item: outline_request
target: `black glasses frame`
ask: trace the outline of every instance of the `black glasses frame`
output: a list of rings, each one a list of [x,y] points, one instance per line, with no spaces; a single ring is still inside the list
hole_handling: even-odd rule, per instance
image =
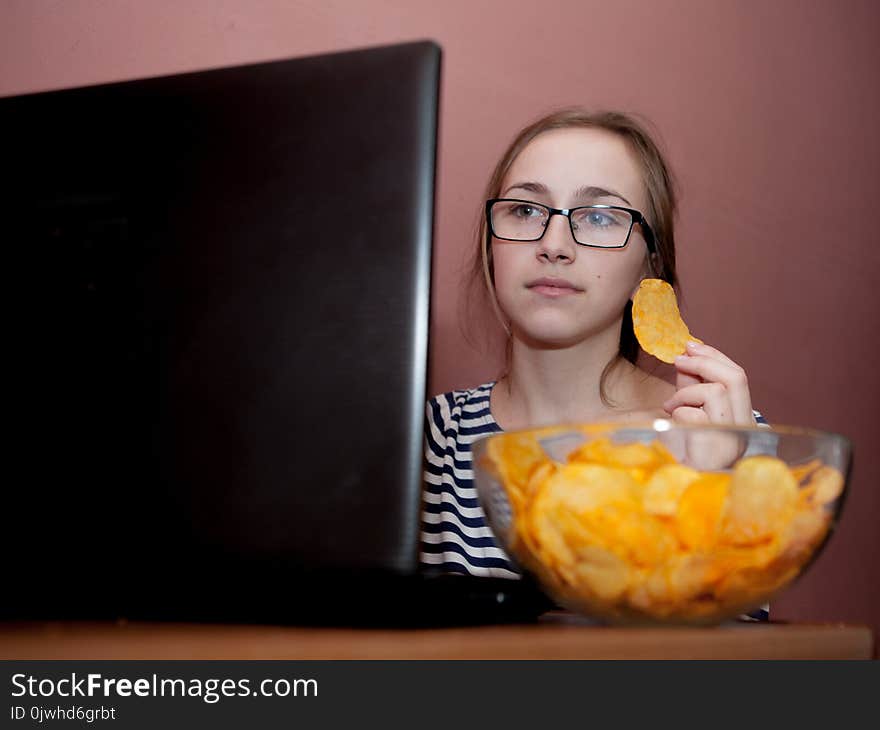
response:
[[[545,204],[527,200],[504,198],[486,200],[485,211],[488,235],[503,240],[517,242],[533,242],[541,240],[546,232],[551,218],[555,215],[560,215],[567,218],[573,239],[577,245],[601,249],[621,249],[627,245],[634,225],[639,224],[643,231],[647,247],[650,253],[656,253],[656,241],[653,231],[640,211],[630,208],[621,206],[600,204],[581,206],[569,209],[562,209],[554,208]],[[631,223],[624,242],[618,246],[599,246],[594,244],[582,243],[577,239],[571,216],[574,212],[583,209],[602,209],[619,210],[627,212],[631,215]],[[506,202],[521,203],[543,208],[549,211],[547,222],[539,236],[529,239],[514,239],[498,236],[493,228],[491,212],[493,205],[500,202]]]

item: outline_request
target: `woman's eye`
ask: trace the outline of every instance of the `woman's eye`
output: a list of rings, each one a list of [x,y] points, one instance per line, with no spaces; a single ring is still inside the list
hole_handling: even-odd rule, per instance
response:
[[[535,217],[540,215],[540,211],[535,207],[527,205],[519,205],[514,207],[513,212],[516,217],[526,218]]]
[[[615,214],[617,211],[595,210],[591,210],[587,209],[582,211],[576,218],[576,223],[597,228],[606,228],[620,224],[619,216]]]

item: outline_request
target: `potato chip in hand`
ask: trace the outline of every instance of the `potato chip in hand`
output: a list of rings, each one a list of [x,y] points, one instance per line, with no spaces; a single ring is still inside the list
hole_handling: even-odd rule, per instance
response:
[[[660,279],[643,279],[633,300],[632,315],[634,332],[643,350],[661,360],[670,364],[674,362],[675,357],[684,353],[686,344],[690,340],[703,342],[691,335],[680,314],[675,293],[671,285]]]

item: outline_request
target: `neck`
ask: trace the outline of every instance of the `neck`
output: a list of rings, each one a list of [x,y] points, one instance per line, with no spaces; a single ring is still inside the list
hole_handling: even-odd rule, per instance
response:
[[[632,406],[632,375],[637,371],[633,365],[618,356],[620,335],[618,326],[574,346],[554,349],[537,348],[513,335],[510,372],[499,381],[500,394],[496,398],[495,406],[503,418],[502,428],[509,429],[566,422],[595,421]],[[613,359],[616,363],[611,367],[606,383],[607,395],[617,407],[607,405],[602,400],[599,386],[605,368]]]

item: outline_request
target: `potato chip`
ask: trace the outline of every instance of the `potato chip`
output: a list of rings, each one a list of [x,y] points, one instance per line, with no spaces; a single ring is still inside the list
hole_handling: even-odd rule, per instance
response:
[[[609,535],[604,526],[600,525],[598,531],[595,524],[591,523],[589,517],[584,515],[575,513],[561,508],[554,515],[556,524],[567,545],[574,551],[585,546],[595,546],[609,549],[614,546],[613,535]]]
[[[681,317],[674,290],[671,285],[661,279],[643,279],[640,284],[633,300],[632,312],[633,328],[640,345],[644,351],[667,363],[673,363],[676,356],[684,353],[686,343],[690,340],[703,342],[691,334]]]
[[[632,575],[626,599],[629,605],[637,611],[658,617],[667,617],[675,608],[666,574],[667,570],[666,566],[659,566],[653,569],[637,571]]]
[[[534,501],[530,510],[532,535],[540,555],[549,554],[553,566],[573,564],[573,550],[578,547],[589,545],[606,548],[614,543],[614,532],[600,519],[596,519],[601,515],[608,517],[610,501],[601,509],[583,500],[591,489],[570,482],[549,480]]]
[[[714,600],[714,586],[725,574],[711,555],[704,553],[681,553],[673,556],[666,562],[647,574],[637,574],[643,581],[641,585],[633,585],[629,593],[629,599],[633,606],[653,613],[659,605],[663,607],[663,615],[668,615],[674,612],[685,615],[692,607],[690,602]]]
[[[573,565],[574,557],[563,532],[563,526],[570,515],[583,515],[618,500],[633,500],[630,492],[630,485],[608,474],[608,468],[594,465],[571,464],[559,468],[539,486],[528,509],[527,526],[536,554],[553,566]],[[585,522],[582,529],[588,529]]]
[[[672,600],[679,603],[684,603],[700,596],[711,595],[715,583],[720,577],[716,563],[708,555],[701,553],[692,553],[678,556],[670,564],[667,571],[666,578]]]
[[[541,556],[541,548],[534,537],[528,512],[523,517],[516,520],[514,524],[513,536],[509,548],[522,568],[537,575],[541,575],[547,572]]]
[[[811,474],[817,470],[823,463],[818,459],[813,459],[808,462],[794,467],[788,467],[798,484],[803,484]]]
[[[656,518],[643,512],[635,512],[627,515],[619,521],[616,533],[620,542],[614,550],[626,557],[633,566],[650,568],[659,564],[668,559],[679,547],[677,540],[668,527]]]
[[[578,548],[576,552],[577,562],[574,572],[576,576],[598,598],[603,601],[615,601],[629,588],[631,569],[628,563],[612,552],[595,546],[586,545]]]
[[[527,496],[530,476],[537,467],[550,462],[534,434],[511,433],[503,434],[489,440],[487,446],[487,456],[494,465],[500,479],[508,491],[516,495],[513,500],[521,503]]]
[[[524,511],[533,496],[546,480],[556,473],[558,468],[556,464],[548,460],[539,464],[533,468],[532,472],[529,477],[521,494],[520,502],[513,505],[516,514],[517,513]]]
[[[802,491],[802,497],[817,505],[828,505],[837,499],[843,491],[844,483],[843,474],[829,466],[822,466],[814,471],[809,477]]]
[[[675,516],[675,529],[680,542],[687,550],[701,550],[710,548],[715,544],[719,530],[722,514],[728,495],[729,476],[725,474],[715,474],[707,473],[690,483],[681,496]]]
[[[548,461],[535,467],[524,490],[513,488],[505,490],[511,505],[513,516],[513,527],[509,538],[513,543],[510,547],[524,567],[530,567],[536,564],[538,560],[536,551],[537,547],[526,524],[529,503],[533,495],[537,491],[547,478],[555,472],[557,466],[553,463]]]
[[[730,494],[726,507],[722,529],[722,540],[733,545],[745,545],[756,544],[771,538],[782,530],[791,515],[798,497],[798,487],[794,477],[784,462],[777,458],[763,455],[744,458],[734,468],[730,484]]]
[[[556,514],[557,510],[553,507],[554,495],[548,492],[545,485],[534,498],[524,520],[525,539],[531,551],[543,565],[553,569],[560,565],[574,565],[574,554],[568,547],[562,534]]]
[[[577,573],[572,555],[583,555],[585,550],[594,549],[611,552],[618,548],[637,552],[645,560],[658,560],[657,553],[663,543],[663,536],[657,527],[651,532],[651,525],[644,523],[645,516],[640,513],[640,503],[636,495],[638,485],[623,471],[593,464],[570,464],[560,469],[544,483],[530,508],[532,537],[539,555],[546,555],[552,565],[571,581]],[[596,588],[601,594],[607,593],[607,588]],[[598,569],[593,566],[582,577]],[[628,553],[626,558],[632,562],[633,556]]]
[[[779,537],[779,553],[776,560],[780,562],[785,561],[791,566],[802,563],[815,549],[825,536],[830,526],[831,516],[823,509],[797,512],[788,523]]]
[[[663,445],[656,441],[650,444],[638,442],[614,444],[609,438],[598,438],[587,442],[570,453],[568,457],[568,462],[592,463],[614,467],[624,470],[640,484],[645,484],[653,471],[661,465],[675,463],[674,457]]]
[[[545,482],[545,487],[551,495],[568,509],[580,514],[588,513],[602,508],[606,509],[614,505],[619,505],[629,509],[638,509],[639,505],[640,491],[636,482],[624,472],[607,466],[592,464],[571,463],[559,468],[553,476]]]
[[[643,502],[645,511],[651,514],[667,517],[673,516],[676,512],[679,500],[688,486],[701,475],[698,471],[690,467],[678,464],[666,464],[655,470],[647,483],[643,496]]]
[[[650,444],[638,442],[614,444],[608,437],[595,439],[587,442],[570,453],[568,462],[579,462],[604,464],[608,466],[624,468],[642,468],[652,470],[664,464],[674,463],[675,459],[663,445],[656,441]]]

